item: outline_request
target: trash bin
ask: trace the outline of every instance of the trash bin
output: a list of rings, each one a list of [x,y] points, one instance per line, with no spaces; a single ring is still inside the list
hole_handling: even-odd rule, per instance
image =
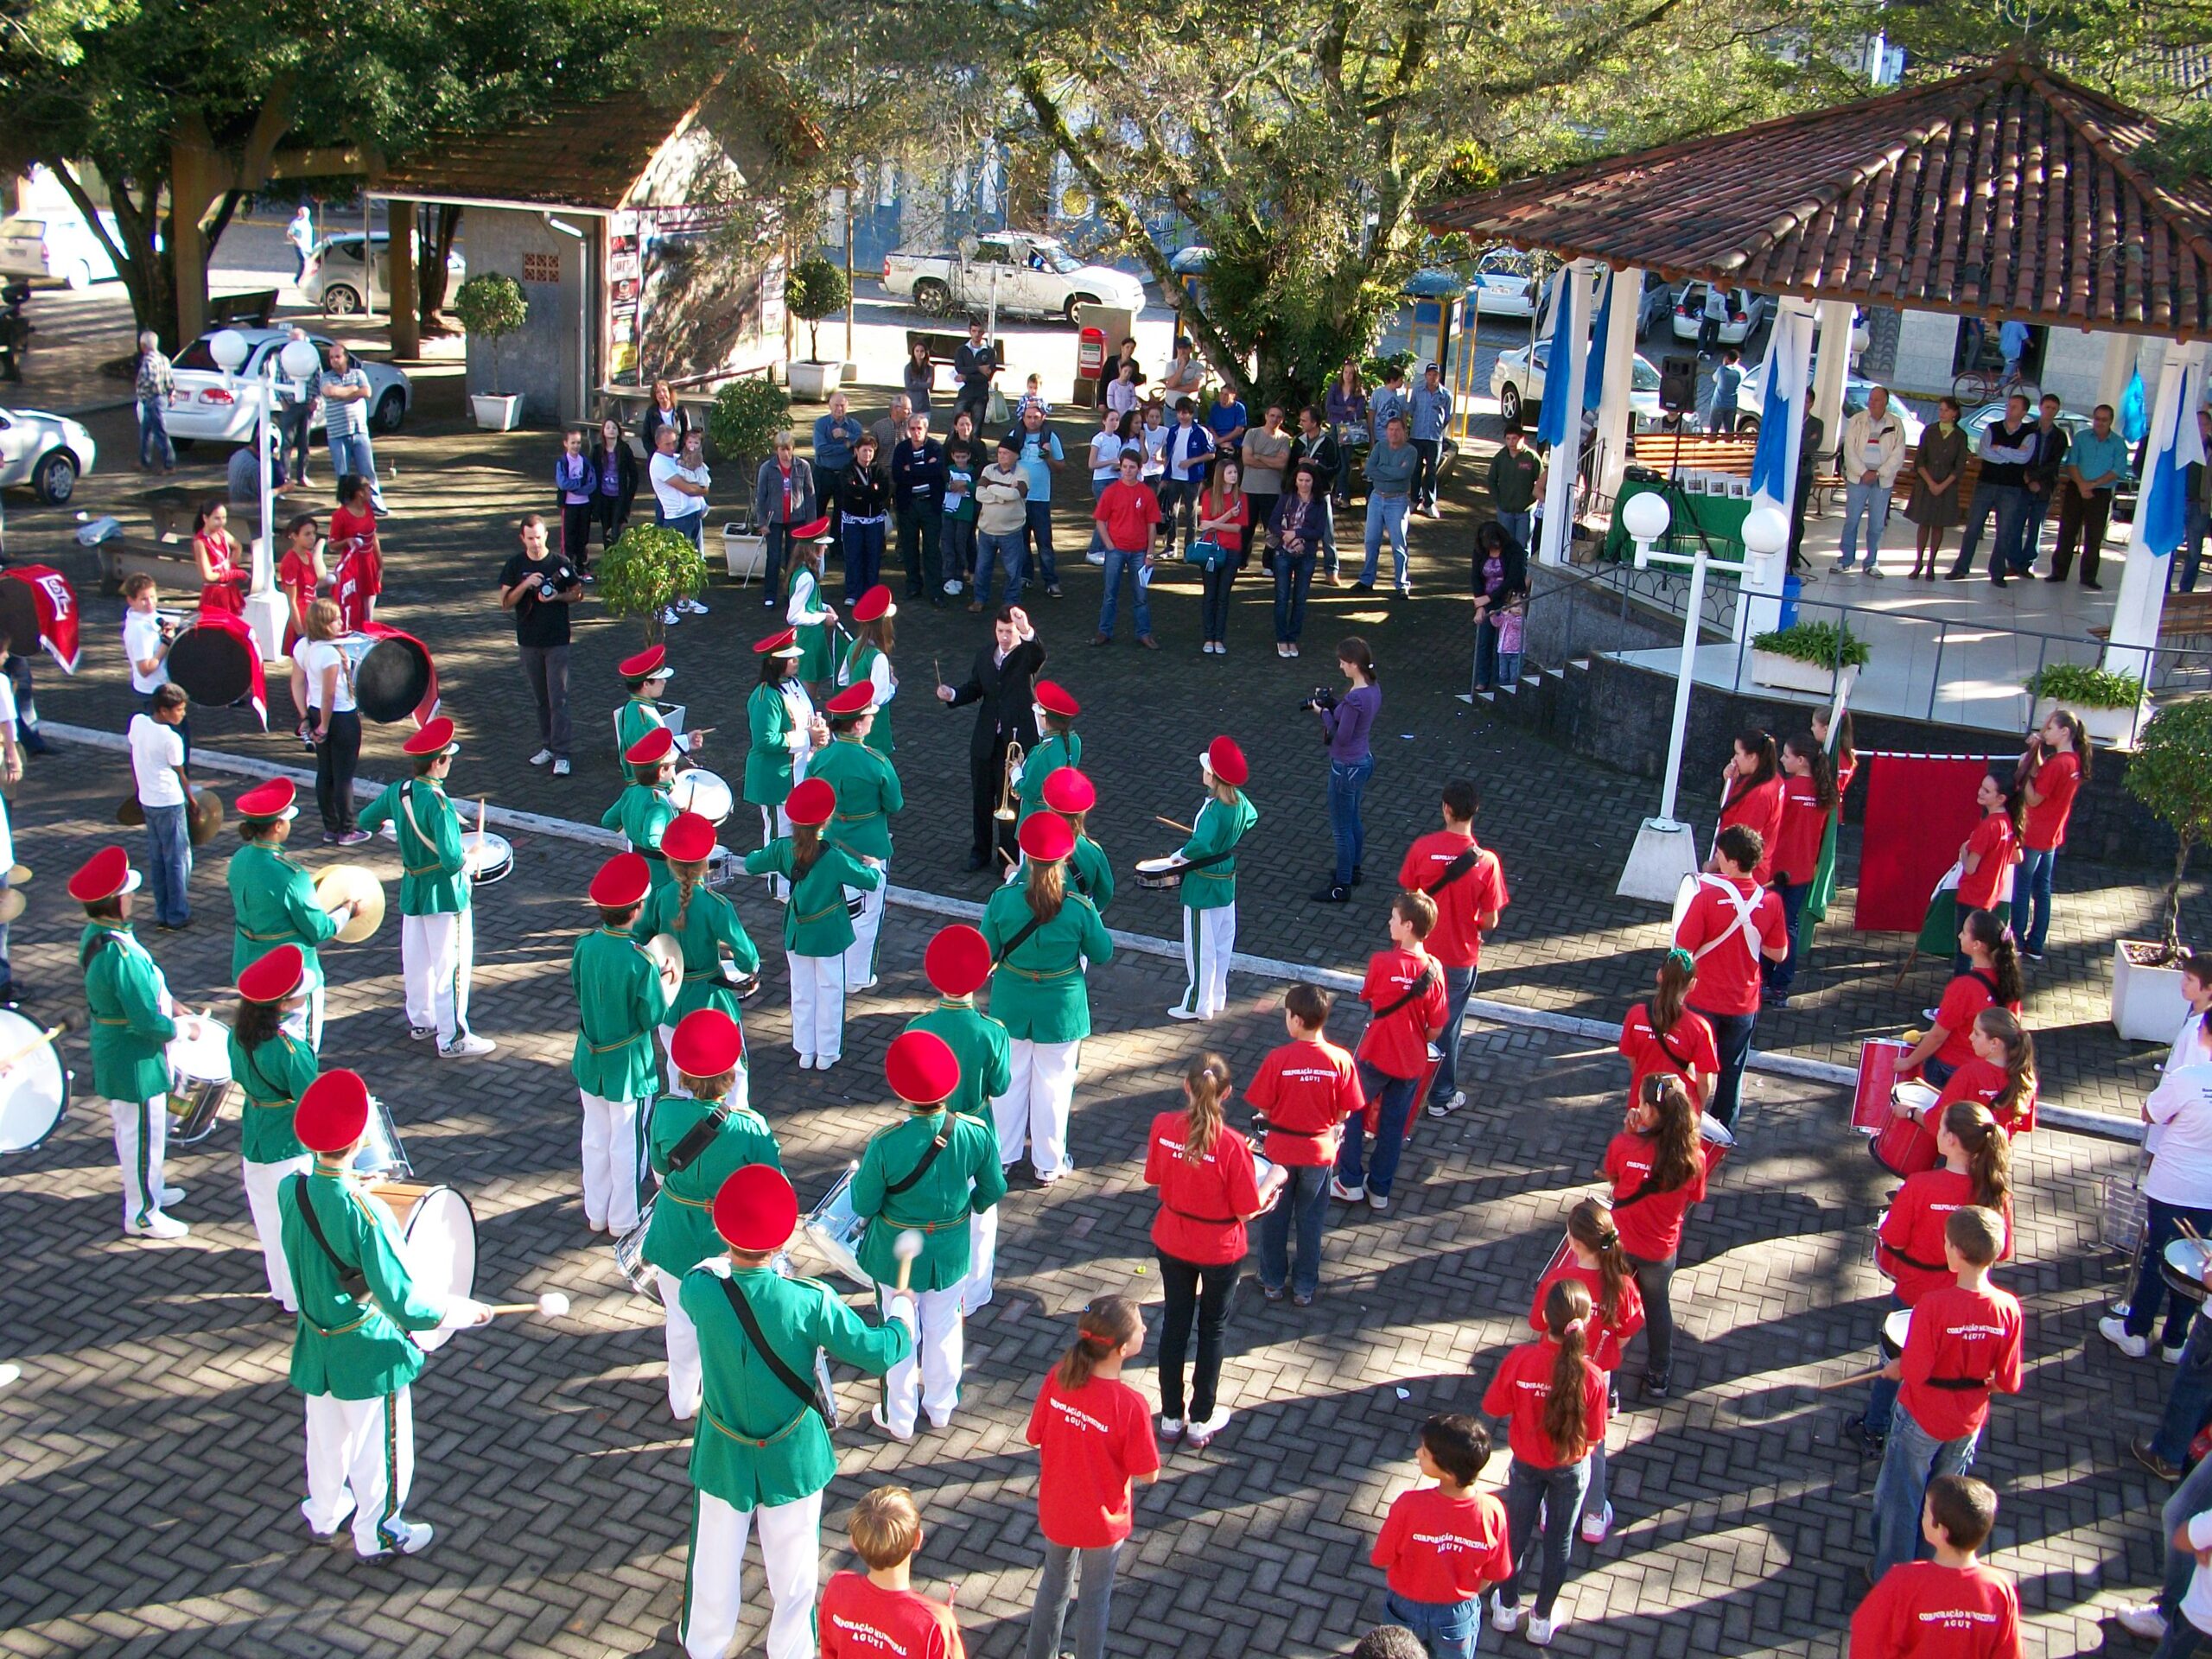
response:
[[[1786,630],[1795,626],[1798,620],[1798,610],[1802,585],[1802,580],[1794,574],[1784,577],[1779,610],[1778,628]]]

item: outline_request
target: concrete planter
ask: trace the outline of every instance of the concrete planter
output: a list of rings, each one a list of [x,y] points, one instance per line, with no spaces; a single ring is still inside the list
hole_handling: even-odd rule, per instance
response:
[[[731,523],[723,527],[723,543],[727,575],[741,582],[765,577],[765,537]]]
[[[2051,713],[2063,708],[2080,717],[2091,741],[2107,747],[2131,747],[2134,737],[2151,714],[2147,698],[2139,708],[2099,708],[2045,697],[2036,700],[2031,720],[2031,728],[2038,729]]]
[[[1756,648],[1751,652],[1751,678],[1758,684],[1808,694],[1825,699],[1833,696],[1836,680],[1831,667]],[[1856,664],[1842,669],[1842,684],[1847,689],[1854,683],[1860,670]]]
[[[818,402],[826,400],[830,393],[842,385],[844,365],[838,361],[816,362],[794,362],[787,365],[789,385],[793,398]]]
[[[2189,1011],[2181,987],[2182,976],[2179,968],[2149,964],[2134,959],[2136,954],[2152,955],[2159,947],[2148,942],[2122,940],[2115,944],[2110,1014],[2116,1031],[2122,1040],[2171,1042]]]
[[[502,432],[516,429],[521,423],[523,397],[519,395],[479,395],[471,396],[472,411],[476,426],[480,429]]]

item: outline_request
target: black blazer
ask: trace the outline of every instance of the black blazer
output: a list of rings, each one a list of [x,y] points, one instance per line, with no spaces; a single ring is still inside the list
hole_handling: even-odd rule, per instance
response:
[[[971,760],[983,763],[1010,738],[1020,741],[1026,748],[1033,748],[1039,740],[1033,713],[1033,683],[1045,660],[1045,649],[1034,639],[1018,643],[1001,665],[995,662],[995,642],[979,651],[966,683],[957,689],[951,707],[977,702],[977,716],[970,743]]]
[[[639,430],[640,444],[649,460],[655,452],[655,440],[658,429],[663,424],[672,425],[677,435],[677,450],[680,454],[683,439],[690,433],[692,423],[690,411],[679,400],[672,411],[663,412],[656,404],[650,404],[640,423]]]

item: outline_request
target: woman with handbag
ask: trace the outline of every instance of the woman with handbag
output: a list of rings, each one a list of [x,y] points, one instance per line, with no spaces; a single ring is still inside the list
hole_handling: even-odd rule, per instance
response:
[[[1204,589],[1202,603],[1203,654],[1226,654],[1225,637],[1230,585],[1246,557],[1246,532],[1252,521],[1251,503],[1243,490],[1241,461],[1226,455],[1215,465],[1201,494],[1193,555],[1204,567]]]

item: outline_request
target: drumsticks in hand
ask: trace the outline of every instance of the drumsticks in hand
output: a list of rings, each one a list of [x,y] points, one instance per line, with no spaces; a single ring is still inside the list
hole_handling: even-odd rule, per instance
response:
[[[4,1056],[0,1056],[0,1073],[3,1073],[39,1050],[49,1045],[67,1029],[64,1024],[56,1024],[35,1037],[28,1040]]]
[[[493,1316],[538,1313],[549,1318],[567,1316],[570,1309],[570,1299],[563,1293],[550,1291],[541,1294],[535,1301],[489,1305],[489,1313]]]
[[[1162,815],[1154,815],[1157,822],[1187,835],[1195,833],[1192,826]]]

